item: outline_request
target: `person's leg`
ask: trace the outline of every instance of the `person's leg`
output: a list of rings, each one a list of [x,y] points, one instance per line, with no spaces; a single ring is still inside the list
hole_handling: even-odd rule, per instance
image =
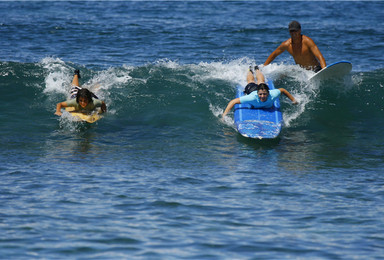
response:
[[[244,93],[247,95],[251,93],[252,91],[256,90],[257,86],[257,83],[256,85],[254,74],[252,69],[250,65],[248,72],[247,73],[247,85],[245,86]]]
[[[265,78],[263,74],[256,65],[255,68],[256,74],[257,84],[265,83]]]
[[[252,67],[250,67],[247,73],[247,83],[256,83],[255,80],[253,72],[251,68]]]
[[[79,70],[75,70],[72,82],[72,84],[70,92],[70,97],[71,99],[76,98],[78,92],[81,88],[79,82],[80,74]]]
[[[72,86],[76,86],[80,87],[79,81],[80,75],[80,74],[79,70],[75,70],[72,82]]]
[[[72,82],[72,86],[79,86],[79,80],[77,75],[74,75]]]

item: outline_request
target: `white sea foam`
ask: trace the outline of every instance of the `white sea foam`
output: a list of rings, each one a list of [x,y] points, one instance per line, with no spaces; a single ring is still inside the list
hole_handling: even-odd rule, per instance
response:
[[[44,91],[45,93],[50,92],[56,92],[68,94],[70,84],[72,79],[69,75],[71,74],[71,69],[65,62],[58,58],[47,57],[43,59],[40,63],[44,69],[48,70],[45,77],[45,86]]]

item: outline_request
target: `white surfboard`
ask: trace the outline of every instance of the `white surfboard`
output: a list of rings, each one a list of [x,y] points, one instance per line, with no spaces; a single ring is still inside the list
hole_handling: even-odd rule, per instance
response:
[[[320,81],[325,80],[333,78],[341,78],[350,73],[352,69],[352,63],[347,61],[340,61],[335,63],[334,63],[324,68],[309,78],[309,81],[315,81],[313,80]]]

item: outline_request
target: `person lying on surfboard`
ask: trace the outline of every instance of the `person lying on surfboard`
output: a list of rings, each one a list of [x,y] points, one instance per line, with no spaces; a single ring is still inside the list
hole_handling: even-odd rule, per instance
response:
[[[265,66],[271,63],[274,59],[285,51],[287,51],[291,54],[295,61],[295,63],[309,70],[314,70],[312,71],[317,72],[326,67],[326,62],[324,58],[319,49],[313,40],[309,37],[301,34],[301,27],[300,23],[296,21],[292,21],[289,25],[289,31],[291,38],[281,43],[279,47],[277,47],[275,51],[272,52],[263,65]]]
[[[255,81],[254,75],[250,66],[247,76],[247,85],[244,91],[245,95],[239,98],[235,98],[229,102],[222,116],[224,118],[227,114],[234,106],[236,104],[243,104],[247,103],[251,105],[256,108],[271,108],[274,102],[282,93],[290,99],[294,105],[298,103],[292,95],[288,91],[283,88],[269,90],[268,86],[265,82],[265,78],[261,71],[259,70],[258,66],[255,66],[256,75],[257,83]]]
[[[61,109],[68,107],[74,107],[75,111],[88,113],[94,110],[98,107],[100,107],[102,113],[106,112],[107,108],[105,103],[97,98],[92,92],[85,88],[81,88],[79,84],[79,80],[80,76],[79,70],[75,70],[74,76],[72,82],[71,95],[69,100],[63,102],[59,102],[56,107],[55,115],[61,116],[62,114]]]

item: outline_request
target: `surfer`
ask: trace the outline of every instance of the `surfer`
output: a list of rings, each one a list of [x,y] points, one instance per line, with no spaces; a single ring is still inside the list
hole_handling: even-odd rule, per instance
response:
[[[79,82],[80,74],[79,70],[75,70],[72,82],[72,87],[70,93],[70,99],[66,101],[57,103],[55,115],[61,116],[62,114],[61,109],[68,107],[74,107],[75,111],[84,112],[90,112],[94,110],[98,107],[100,107],[103,114],[107,109],[106,104],[102,101],[97,98],[92,92],[85,88],[81,88]]]
[[[255,81],[254,74],[250,66],[247,76],[247,85],[244,91],[245,95],[239,98],[234,99],[229,102],[222,116],[224,118],[227,114],[234,106],[236,104],[243,104],[247,103],[251,105],[256,108],[268,108],[272,107],[274,102],[280,95],[282,93],[290,99],[294,105],[298,103],[292,95],[288,91],[283,88],[269,90],[268,86],[265,82],[265,78],[261,71],[259,70],[258,66],[255,66],[257,84]]]
[[[287,51],[291,54],[295,61],[295,63],[309,70],[314,70],[312,71],[317,72],[326,67],[326,62],[323,56],[314,41],[309,37],[301,34],[301,27],[300,23],[296,21],[289,22],[289,31],[291,38],[281,43],[279,47],[277,47],[275,51],[272,52],[263,65],[265,66],[271,63],[274,59],[285,51]]]

